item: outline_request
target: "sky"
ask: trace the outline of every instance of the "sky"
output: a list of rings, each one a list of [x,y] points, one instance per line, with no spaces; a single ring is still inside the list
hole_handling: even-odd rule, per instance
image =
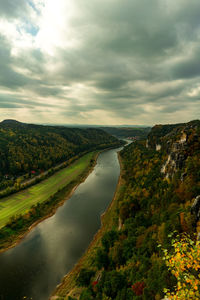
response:
[[[200,0],[59,0],[0,0],[0,121],[10,118],[29,123],[123,125],[121,124],[134,125],[147,125],[185,122],[199,118],[200,110]]]

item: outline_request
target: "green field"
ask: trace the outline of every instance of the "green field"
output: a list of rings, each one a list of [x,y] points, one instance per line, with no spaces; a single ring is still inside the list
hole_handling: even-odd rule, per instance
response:
[[[0,199],[0,228],[4,226],[9,220],[13,216],[21,214],[25,214],[30,209],[32,205],[42,202],[46,201],[50,196],[56,193],[58,189],[62,188],[72,181],[76,179],[89,165],[91,160],[94,156],[95,152],[90,152],[82,157],[76,161],[71,165],[59,171],[47,179],[31,187],[2,199]]]

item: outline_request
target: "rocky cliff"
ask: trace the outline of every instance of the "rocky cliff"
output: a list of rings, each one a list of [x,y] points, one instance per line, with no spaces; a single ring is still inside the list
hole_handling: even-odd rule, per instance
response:
[[[186,175],[185,164],[186,160],[194,154],[194,152],[200,151],[200,120],[196,120],[188,123],[175,124],[171,125],[158,125],[154,126],[148,136],[146,143],[146,147],[157,151],[161,151],[166,154],[166,159],[161,169],[161,173],[167,178],[172,177],[177,171],[181,171],[181,180],[183,180]]]

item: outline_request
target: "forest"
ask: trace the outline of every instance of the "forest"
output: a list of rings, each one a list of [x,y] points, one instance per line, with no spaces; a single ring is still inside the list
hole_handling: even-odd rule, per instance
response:
[[[110,147],[114,147],[120,145],[119,140],[104,131],[100,129],[88,128],[83,129],[75,128],[69,128],[62,126],[46,126],[21,123],[14,120],[4,120],[0,125],[0,190],[4,190],[16,184],[17,185],[21,179],[20,175],[27,179],[35,175],[41,174],[45,171],[58,164],[67,161],[76,156],[87,152]]]
[[[156,125],[148,135],[148,143],[144,140],[133,143],[123,149],[120,154],[123,167],[122,172],[123,184],[120,188],[120,195],[117,200],[117,208],[115,212],[115,224],[112,229],[106,232],[101,239],[101,246],[97,248],[85,267],[81,268],[76,278],[76,286],[83,288],[79,300],[88,300],[95,299],[102,300],[115,299],[119,300],[146,299],[163,299],[165,295],[173,299],[200,299],[200,280],[199,276],[200,266],[200,256],[198,242],[196,242],[198,232],[200,232],[199,205],[196,212],[192,208],[195,199],[199,199],[200,191],[200,120],[171,126]],[[69,300],[74,298],[69,296]],[[156,147],[159,143],[160,147]]]
[[[150,127],[102,127],[100,128],[110,134],[120,138],[137,137],[138,139],[142,139],[146,138],[151,129]]]

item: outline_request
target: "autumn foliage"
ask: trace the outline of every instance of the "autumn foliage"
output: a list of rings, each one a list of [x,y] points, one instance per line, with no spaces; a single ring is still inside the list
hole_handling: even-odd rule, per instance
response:
[[[136,282],[136,283],[132,285],[132,289],[136,295],[137,296],[139,296],[143,294],[143,291],[145,286],[144,282]]]
[[[179,239],[172,240],[173,251],[170,253],[164,248],[164,259],[168,268],[175,277],[177,281],[177,284],[174,291],[170,291],[166,289],[164,291],[166,295],[169,299],[174,299],[184,300],[189,299],[191,300],[196,299],[200,299],[200,241],[194,242],[190,237],[185,235],[185,236]]]

